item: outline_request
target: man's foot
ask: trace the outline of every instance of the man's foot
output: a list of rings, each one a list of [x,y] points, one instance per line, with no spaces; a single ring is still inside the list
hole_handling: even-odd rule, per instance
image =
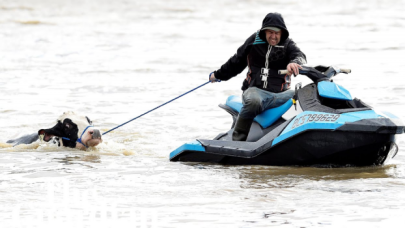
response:
[[[249,133],[250,128],[253,122],[253,119],[244,119],[240,117],[239,116],[235,125],[232,137],[233,142],[234,141],[246,141],[247,138]]]

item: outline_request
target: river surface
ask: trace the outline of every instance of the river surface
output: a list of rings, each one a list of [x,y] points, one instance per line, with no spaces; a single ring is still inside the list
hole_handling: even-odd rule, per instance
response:
[[[53,126],[57,117],[67,110],[88,116],[104,132],[141,114],[207,81],[209,73],[221,66],[251,34],[260,28],[263,17],[269,12],[282,12],[292,38],[305,53],[310,65],[325,64],[351,68],[353,74],[336,76],[335,81],[373,107],[391,112],[405,120],[403,101],[405,94],[404,68],[405,40],[405,1],[318,0],[302,1],[207,0],[203,1],[165,0],[132,1],[128,0],[0,0],[0,215],[1,227],[361,227],[402,227],[405,210],[405,144],[403,136],[398,137],[399,154],[388,164],[380,167],[339,168],[240,166],[169,162],[169,153],[184,143],[200,138],[210,139],[230,128],[232,117],[216,106],[230,95],[241,94],[240,88],[245,72],[229,81],[207,85],[168,105],[105,135],[101,145],[86,152],[40,143],[10,147],[7,140]],[[293,85],[298,82],[308,83],[309,79],[299,76],[293,79]]]

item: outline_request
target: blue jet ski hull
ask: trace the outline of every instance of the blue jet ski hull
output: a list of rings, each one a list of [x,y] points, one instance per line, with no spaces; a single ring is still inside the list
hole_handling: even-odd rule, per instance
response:
[[[260,145],[240,145],[245,143],[236,142],[232,143],[216,143],[215,140],[198,140],[193,143],[193,147],[183,147],[183,149],[173,151],[170,157],[170,161],[199,162],[220,163],[234,165],[270,165],[275,166],[298,165],[317,165],[356,166],[383,165],[395,156],[398,150],[395,140],[395,134],[385,134],[356,132],[322,131],[305,131],[289,139],[274,146],[270,146],[271,142]]]

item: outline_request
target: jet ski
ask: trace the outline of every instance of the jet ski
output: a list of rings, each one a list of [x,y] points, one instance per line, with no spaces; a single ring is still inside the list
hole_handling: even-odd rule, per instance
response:
[[[405,127],[402,121],[396,116],[388,112],[379,112],[359,99],[352,97],[349,91],[342,86],[333,82],[333,78],[340,73],[351,73],[351,70],[328,66],[320,66],[312,67],[304,66],[298,73],[311,79],[312,83],[303,86],[299,82],[295,87],[295,93],[293,98],[281,106],[265,111],[256,117],[251,127],[246,141],[232,141],[232,131],[242,106],[241,96],[229,96],[225,104],[218,105],[233,117],[232,128],[228,131],[220,134],[213,139],[199,139],[186,143],[170,153],[170,161],[219,163],[233,165],[256,165],[289,166],[293,165],[306,166],[320,165],[335,166],[362,166],[383,165],[396,156],[398,149],[396,142],[396,136],[404,132]],[[287,71],[279,71],[281,75]]]

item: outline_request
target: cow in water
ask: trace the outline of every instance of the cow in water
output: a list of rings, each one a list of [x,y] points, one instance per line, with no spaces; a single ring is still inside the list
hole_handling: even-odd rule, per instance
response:
[[[92,121],[86,116],[81,116],[77,115],[73,112],[66,112],[57,119],[56,125],[51,128],[47,129],[41,129],[36,133],[26,135],[16,139],[7,141],[7,143],[14,144],[14,146],[21,144],[29,144],[34,142],[39,139],[48,142],[52,140],[62,146],[84,150],[85,150],[89,147],[94,147],[102,142],[102,136],[99,129],[95,128],[92,124]]]

